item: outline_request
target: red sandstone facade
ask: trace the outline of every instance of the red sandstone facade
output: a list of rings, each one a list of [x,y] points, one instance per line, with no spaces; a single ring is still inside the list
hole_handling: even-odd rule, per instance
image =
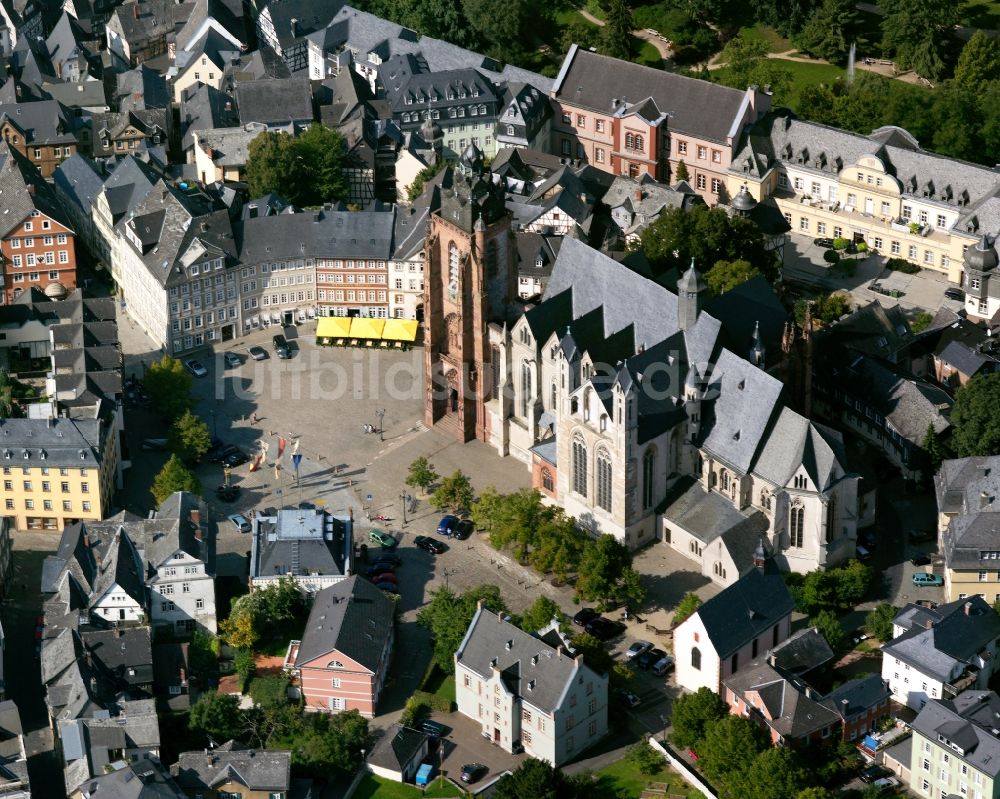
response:
[[[66,226],[46,215],[36,211],[0,239],[0,253],[2,257],[4,296],[5,302],[9,303],[23,292],[33,287],[44,291],[50,284],[59,283],[69,292],[76,288],[75,234]]]

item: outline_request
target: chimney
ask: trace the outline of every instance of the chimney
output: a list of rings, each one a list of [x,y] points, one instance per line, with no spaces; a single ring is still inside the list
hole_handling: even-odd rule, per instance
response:
[[[83,545],[85,548],[89,548],[90,546],[89,534],[85,532],[83,536]]]
[[[211,767],[213,763],[213,759],[208,750],[207,747],[204,751],[206,759],[207,766]]]
[[[637,188],[635,191],[635,199],[641,201],[643,197],[643,193],[641,188]]]
[[[194,537],[196,541],[201,542],[203,541],[203,532],[201,526],[195,526],[194,531]]]
[[[847,714],[848,716],[849,701],[845,698],[840,701],[841,709],[841,713],[846,719]]]
[[[179,677],[181,685],[186,685],[187,681],[186,670],[184,667],[179,667]]]
[[[290,25],[291,35],[293,39],[297,37],[297,25],[298,21],[295,17],[290,20]]]
[[[33,196],[35,193],[35,187],[32,183],[28,183],[26,187],[28,194]]]
[[[557,649],[556,650],[557,658],[561,660],[563,649],[564,648],[560,645],[555,648]]]
[[[196,508],[190,511],[190,519],[192,523],[197,526],[200,526],[200,509]]]
[[[498,611],[497,616],[499,622],[503,622],[503,618],[504,616],[503,612],[499,612]]]
[[[934,620],[932,619],[927,619],[925,622],[925,628],[929,630],[933,628],[934,624]]]
[[[985,509],[990,503],[990,498],[988,492],[984,489],[980,494],[980,509]]]
[[[964,612],[966,616],[971,616],[972,606],[972,602],[966,602],[963,607]]]
[[[140,17],[140,12],[138,2],[133,3],[133,13],[134,19],[138,20]]]

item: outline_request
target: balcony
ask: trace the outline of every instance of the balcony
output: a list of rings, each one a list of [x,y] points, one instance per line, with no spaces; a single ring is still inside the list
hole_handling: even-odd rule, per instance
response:
[[[972,687],[976,684],[979,674],[978,669],[968,668],[959,678],[943,685],[943,692],[946,697],[951,699],[966,690]]]

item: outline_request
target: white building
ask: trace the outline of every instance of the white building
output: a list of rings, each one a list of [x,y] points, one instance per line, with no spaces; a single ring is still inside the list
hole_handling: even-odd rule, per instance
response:
[[[558,766],[572,759],[599,741],[607,732],[608,706],[608,680],[584,664],[582,655],[573,657],[512,625],[480,604],[455,657],[457,705],[459,712],[480,723],[482,735],[509,752],[523,750],[529,755]]]
[[[336,517],[320,509],[281,508],[275,515],[267,516],[258,511],[252,519],[252,543],[250,573],[250,586],[253,590],[277,583],[283,578],[293,579],[301,590],[310,596],[347,578],[353,569],[353,517]]]

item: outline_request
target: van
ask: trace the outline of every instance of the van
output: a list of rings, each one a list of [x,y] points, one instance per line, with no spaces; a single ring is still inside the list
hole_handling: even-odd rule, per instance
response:
[[[662,658],[655,663],[652,668],[652,673],[657,677],[662,677],[675,665],[672,657],[668,655]]]
[[[287,359],[289,356],[289,349],[287,341],[283,335],[279,334],[273,337],[273,347],[278,358],[283,359]]]

